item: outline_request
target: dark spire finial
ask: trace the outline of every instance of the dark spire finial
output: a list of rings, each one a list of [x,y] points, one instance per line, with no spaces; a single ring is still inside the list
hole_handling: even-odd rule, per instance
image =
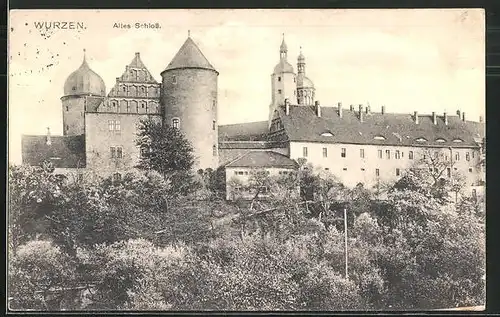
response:
[[[188,30],[188,37],[190,37],[190,30]]]

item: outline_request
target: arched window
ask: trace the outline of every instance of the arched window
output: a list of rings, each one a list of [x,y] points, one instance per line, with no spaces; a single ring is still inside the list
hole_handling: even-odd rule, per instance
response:
[[[178,118],[173,118],[171,122],[172,122],[172,127],[178,129],[180,128],[180,119]]]
[[[216,145],[213,145],[213,156],[217,156],[217,149]]]

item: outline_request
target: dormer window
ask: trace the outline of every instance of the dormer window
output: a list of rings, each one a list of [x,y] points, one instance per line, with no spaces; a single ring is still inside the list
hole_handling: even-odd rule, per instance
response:
[[[456,143],[461,143],[464,141],[460,139],[454,139],[453,142]]]
[[[180,119],[178,118],[173,118],[171,122],[172,122],[172,127],[178,129],[180,128]]]
[[[446,142],[446,140],[442,138],[439,138],[434,141],[438,143],[442,143]]]
[[[376,140],[385,140],[386,138],[385,137],[381,135],[378,135],[373,138]]]
[[[421,137],[419,138],[418,139],[417,137],[416,142],[427,142],[427,140],[425,138]]]
[[[324,132],[320,135],[324,137],[330,137],[334,135],[330,132],[328,131],[326,132]]]

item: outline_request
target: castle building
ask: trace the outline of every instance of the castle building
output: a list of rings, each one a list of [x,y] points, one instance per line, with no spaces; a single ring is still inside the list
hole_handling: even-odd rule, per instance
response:
[[[162,83],[157,83],[137,53],[108,94],[103,79],[89,67],[84,53],[82,65],[68,77],[64,86],[64,94],[61,99],[63,115],[63,135],[27,136],[22,137],[23,163],[33,165],[51,164],[58,173],[92,170],[102,175],[119,175],[133,168],[140,158],[141,152],[136,143],[136,132],[140,120],[147,117],[179,129],[193,145],[195,158],[195,169],[224,167],[226,174],[227,199],[232,199],[235,193],[241,194],[252,170],[259,169],[266,170],[271,174],[281,175],[298,168],[297,160],[303,159],[320,169],[330,172],[344,184],[351,187],[361,183],[370,188],[396,180],[423,158],[427,156],[446,162],[441,176],[451,178],[456,172],[464,175],[471,192],[477,191],[484,182],[484,123],[466,120],[465,113],[430,115],[388,113],[383,105],[379,112],[372,111],[370,105],[351,105],[345,110],[341,102],[334,106],[322,106],[315,98],[315,85],[306,75],[306,59],[301,50],[297,60],[297,74],[288,60],[288,50],[284,37],[279,48],[279,60],[271,75],[271,98],[268,121],[223,125],[218,124],[218,73],[189,35],[181,48],[161,73]]]

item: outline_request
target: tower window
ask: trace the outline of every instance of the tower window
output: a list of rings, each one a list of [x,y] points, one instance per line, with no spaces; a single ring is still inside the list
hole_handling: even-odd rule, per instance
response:
[[[177,80],[175,74],[172,78],[172,83],[175,84],[177,83]]]
[[[308,155],[308,148],[307,147],[303,147],[303,157],[307,157]]]
[[[294,84],[296,82],[296,78],[294,76]]]
[[[172,127],[178,129],[180,128],[180,119],[178,118],[173,118],[172,121]]]
[[[215,130],[216,128],[216,122],[217,121],[213,120],[212,129]]]
[[[341,157],[344,158],[346,157],[346,148],[341,148]]]
[[[400,176],[400,169],[398,168],[396,168],[396,176]]]
[[[380,170],[377,168],[375,171],[376,176],[379,177],[380,175]]]
[[[69,111],[69,106],[66,105],[66,111]]]
[[[216,145],[213,145],[213,156],[217,156],[217,149]]]
[[[327,148],[325,147],[322,149],[323,153],[323,157],[325,157],[325,159],[328,155]]]
[[[278,89],[278,94],[281,94],[282,92],[282,90],[280,89]]]
[[[470,154],[468,151],[466,154],[466,161],[470,161]]]
[[[395,159],[400,159],[401,155],[400,157],[400,152],[401,151],[397,150],[395,152]]]
[[[471,168],[469,168],[469,172],[472,173],[473,169]]]
[[[121,125],[119,120],[115,120],[115,131],[120,131],[121,129]]]
[[[413,160],[413,151],[409,151],[408,155],[410,160]]]
[[[280,82],[281,81],[281,77],[279,75],[278,77],[278,81]]]
[[[386,159],[390,159],[390,150],[387,150],[385,151],[386,155]]]
[[[383,155],[382,152],[382,150],[378,150],[378,158],[380,158],[381,159]]]
[[[455,160],[458,161],[460,160],[460,155],[461,154],[457,153],[455,155]]]
[[[360,149],[360,158],[365,158],[365,154],[364,149]]]

